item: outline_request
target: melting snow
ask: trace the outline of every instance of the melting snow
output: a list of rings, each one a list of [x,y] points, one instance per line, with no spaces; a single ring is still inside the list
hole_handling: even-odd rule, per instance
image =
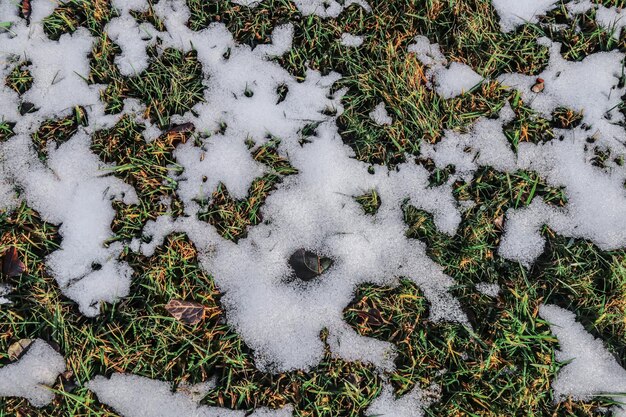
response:
[[[509,32],[526,23],[538,23],[538,16],[545,14],[548,11],[555,7],[557,0],[492,0],[492,4],[499,16],[500,20],[500,25],[503,32]]]
[[[423,65],[427,66],[426,76],[429,81],[429,86],[434,87],[435,91],[443,98],[448,99],[456,97],[470,90],[474,87],[482,82],[483,78],[467,65],[459,62],[453,62],[447,65],[447,61],[440,50],[439,45],[435,43],[431,44],[429,40],[423,36],[417,36],[414,40],[413,44],[409,45],[408,51],[415,54],[417,58]]]
[[[352,47],[358,47],[362,45],[364,41],[364,37],[362,36],[358,36],[347,33],[343,33],[341,37],[340,41],[343,46]]]
[[[50,403],[55,396],[50,387],[54,383],[58,375],[65,371],[65,359],[45,342],[38,338],[28,348],[21,358],[16,362],[0,368],[0,398],[9,396],[26,398],[31,404],[37,407],[41,407]]]
[[[243,417],[248,415],[245,410],[241,411],[228,410],[223,408],[199,405],[199,398],[195,399],[182,392],[174,392],[170,383],[128,374],[115,373],[109,378],[98,376],[85,385],[96,394],[100,402],[109,406],[124,417],[171,417],[175,416],[190,417]],[[259,409],[252,413],[249,417],[289,417],[293,414],[290,406],[279,410]]]
[[[21,97],[0,82],[0,110],[3,120],[15,123],[15,136],[0,145],[0,195],[8,197],[1,207],[10,209],[23,199],[47,221],[60,225],[61,247],[45,260],[63,293],[75,301],[85,316],[98,315],[101,302],[113,302],[128,294],[132,269],[118,258],[125,244],[149,256],[170,232],[185,231],[198,249],[200,262],[219,286],[227,318],[254,352],[258,367],[274,372],[315,367],[325,352],[319,333],[328,328],[328,346],[336,356],[375,364],[380,371],[393,369],[394,345],[358,335],[343,319],[343,312],[359,284],[395,285],[401,276],[418,284],[431,304],[431,319],[467,322],[458,302],[448,291],[455,283],[426,254],[424,243],[407,238],[401,206],[405,201],[432,214],[439,231],[453,236],[460,222],[462,206],[452,196],[452,183],[457,179],[469,180],[481,165],[505,172],[535,170],[553,187],[563,187],[569,201],[564,208],[553,208],[536,198],[529,207],[508,211],[499,254],[530,266],[543,251],[544,241],[539,232],[545,223],[562,235],[589,239],[604,249],[626,248],[626,200],[623,187],[626,169],[615,162],[602,169],[591,164],[595,147],[623,156],[623,115],[617,110],[626,89],[619,84],[624,54],[616,51],[592,54],[579,63],[563,60],[559,44],[539,40],[551,48],[550,62],[542,73],[546,89],[538,94],[530,91],[536,77],[506,73],[497,80],[519,91],[527,104],[546,117],[561,106],[582,112],[584,126],[566,131],[556,130],[557,139],[543,144],[522,143],[514,153],[501,128],[515,116],[507,105],[496,120],[480,119],[466,132],[448,131],[438,144],[423,144],[422,156],[431,158],[438,167],[455,166],[455,174],[442,186],[430,187],[428,170],[410,161],[392,171],[381,166],[371,171],[340,138],[334,118],[342,112],[343,91],[332,88],[341,75],[310,70],[298,80],[273,59],[290,50],[294,33],[291,23],[274,28],[271,43],[253,48],[237,44],[224,25],[217,22],[196,33],[185,26],[191,14],[183,0],[162,0],[153,7],[167,29],[162,32],[131,17],[130,10],[145,10],[145,1],[113,1],[120,14],[106,28],[123,52],[114,61],[123,74],[132,75],[148,67],[146,48],[158,39],[162,47],[196,52],[203,69],[204,100],[187,113],[172,118],[174,123],[193,122],[201,136],[177,147],[174,156],[184,171],[175,177],[186,215],[175,219],[164,215],[147,224],[142,233],[153,241],[119,242],[106,246],[115,213],[111,202],[137,203],[133,188],[109,174],[109,168],[89,150],[92,132],[112,126],[125,114],[142,120],[143,105],[128,99],[121,114],[105,115],[99,86],[86,83],[93,38],[84,28],[50,41],[43,32],[41,20],[53,11],[54,2],[34,0],[31,26],[26,26],[11,1],[0,4],[3,21],[12,22],[11,31],[0,32],[0,76],[4,79],[19,62],[27,61],[34,78],[33,86]],[[270,194],[262,210],[264,220],[236,243],[221,238],[214,227],[197,219],[201,199],[207,202],[220,182],[234,198],[244,198],[252,182],[270,169],[251,158],[251,152],[276,137],[279,151],[299,172],[287,178]],[[177,415],[242,416],[246,413],[199,406],[196,398],[171,390],[169,383],[116,373],[109,379],[99,376],[87,384],[103,402],[127,417]],[[586,361],[567,364],[554,386],[558,394],[586,397],[606,388],[614,389],[624,383],[623,370],[612,363],[600,344],[584,333],[571,314],[544,305],[542,315],[562,328],[552,327],[562,344],[561,358],[588,357],[602,375],[586,371]],[[42,341],[36,341],[20,362],[0,368],[0,396],[24,396],[36,405],[44,405],[52,398],[48,386],[65,367],[62,358]],[[426,68],[429,86],[444,98],[456,97],[484,81],[470,66],[457,62],[448,63],[438,46],[419,36],[408,48]],[[89,123],[61,145],[49,144],[47,161],[39,160],[30,138],[44,120],[67,116],[75,105],[86,107]],[[421,415],[432,399],[418,388],[397,400],[388,384],[367,413],[387,415]],[[504,30],[508,31],[550,9],[555,1],[537,0],[524,2],[493,0]],[[299,281],[288,264],[289,257],[301,247],[333,259],[332,267],[310,282]],[[293,0],[301,13],[333,17],[354,2],[369,10],[365,1]],[[366,215],[354,198],[374,188],[382,201],[376,215]],[[381,102],[369,116],[378,124],[389,124],[393,121]],[[617,11],[608,12],[598,7],[598,23],[611,26]],[[288,408],[279,411],[257,410],[255,416],[290,416]],[[567,381],[581,370],[587,373],[584,388]],[[148,142],[159,135],[159,128],[144,120]],[[36,111],[20,117],[19,103],[32,102]],[[497,287],[478,283],[476,290],[497,295]],[[302,130],[315,125],[315,134],[302,143]],[[344,33],[343,44],[356,44],[357,38]],[[252,7],[257,1],[239,0]]]
[[[393,123],[393,119],[389,116],[385,106],[384,102],[380,102],[369,114],[370,118],[378,125],[390,125]]]
[[[626,404],[626,370],[619,365],[615,358],[603,345],[602,341],[595,338],[585,330],[583,326],[575,320],[575,315],[571,312],[553,305],[543,305],[539,312],[540,316],[549,323],[552,333],[558,338],[560,349],[556,353],[556,360],[568,363],[560,370],[556,379],[552,384],[557,402],[570,397],[581,400],[588,400],[595,396],[601,395],[610,397],[617,402]],[[626,406],[615,406],[613,410],[615,416],[626,416]]]

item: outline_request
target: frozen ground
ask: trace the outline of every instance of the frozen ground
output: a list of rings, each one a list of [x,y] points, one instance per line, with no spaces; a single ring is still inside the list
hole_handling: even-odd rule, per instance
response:
[[[454,414],[454,392],[465,390],[458,362],[479,363],[483,371],[507,362],[483,341],[485,326],[519,326],[501,306],[523,311],[534,334],[516,337],[542,341],[497,372],[519,377],[522,367],[546,370],[539,390],[546,407],[595,407],[594,401],[606,401],[613,415],[623,415],[624,371],[624,334],[626,215],[624,43],[620,6],[577,1],[478,2],[474,10],[450,12],[479,20],[487,9],[503,45],[526,42],[516,53],[535,48],[543,63],[532,69],[479,57],[484,51],[458,54],[443,30],[430,32],[417,21],[396,39],[393,32],[366,31],[358,24],[377,17],[391,26],[386,7],[358,1],[226,2],[225,9],[204,9],[203,2],[178,0],[94,2],[37,0],[0,3],[0,144],[0,207],[3,211],[3,247],[34,244],[26,236],[40,227],[20,228],[19,213],[32,209],[39,223],[56,230],[56,241],[21,253],[30,268],[23,274],[12,274],[4,256],[1,306],[6,345],[25,338],[37,339],[20,356],[0,367],[0,397],[21,397],[40,413],[71,413],[94,401],[122,416],[243,416],[344,415],[422,416],[437,410]],[[189,239],[197,271],[175,274],[182,289],[204,276],[206,280],[179,297],[215,302],[215,318],[205,311],[207,323],[226,327],[245,349],[253,381],[229,402],[218,393],[232,385],[224,370],[240,362],[218,349],[211,330],[177,334],[189,341],[201,333],[207,340],[193,342],[194,361],[165,342],[151,342],[114,360],[123,347],[86,349],[109,336],[95,336],[89,326],[134,329],[127,321],[116,322],[116,309],[136,308],[162,290],[164,273],[146,281],[148,266],[181,233]],[[371,375],[350,410],[337,403],[308,409],[290,398],[305,398],[311,386],[280,386],[263,401],[256,400],[266,383],[287,375],[317,375],[329,361],[358,365]],[[543,270],[556,275],[601,258],[612,264],[569,275],[572,301],[560,304],[589,314],[579,323],[574,312],[552,304],[553,289]],[[386,317],[376,298],[362,295],[363,288],[402,291],[408,286],[418,292],[389,308],[425,309],[418,314],[424,330],[403,310]],[[33,317],[35,325],[18,325],[23,309],[28,311],[29,275],[38,273],[55,281],[45,289],[30,290],[54,318]],[[601,45],[574,59],[572,42],[552,19],[570,21],[574,35],[587,36],[577,19],[589,20]],[[496,233],[489,249],[474,260],[468,253],[481,246],[477,231],[467,233],[470,216],[489,212],[496,207],[486,233]],[[255,21],[268,12],[289,13],[293,19],[276,19],[254,42],[241,39],[239,18]],[[479,188],[489,172],[513,191],[516,177],[531,186],[510,203]],[[466,335],[468,344],[457,353],[448,334],[448,359],[440,362],[418,359],[437,350],[442,329]],[[178,364],[150,372],[162,350],[185,362],[199,362],[180,380]],[[333,49],[320,51],[327,67],[304,58],[297,71],[293,66],[306,46],[315,50],[325,38]],[[303,279],[291,260],[300,252],[315,260],[314,275]],[[249,219],[230,232],[228,204],[247,208]],[[72,327],[88,334],[80,349],[53,298],[73,314]],[[325,35],[311,36],[301,25],[336,25],[344,19],[351,23]],[[574,245],[587,245],[597,254],[575,262],[567,257]],[[597,286],[587,300],[603,299],[604,304],[590,307],[578,299],[588,281]],[[366,71],[377,71],[385,87],[365,88]],[[484,306],[502,320],[487,323],[475,313]],[[476,406],[512,410],[516,393],[497,404]],[[62,135],[41,140],[56,119]],[[348,391],[357,389],[356,376],[339,383]],[[70,30],[60,30],[72,17],[80,24]],[[163,309],[137,316],[141,319],[166,314]],[[423,344],[400,334],[420,332]],[[162,87],[159,71],[174,71]],[[608,316],[614,333],[597,324]],[[376,164],[378,152],[397,155]],[[6,402],[7,415],[22,406]],[[492,346],[506,346],[510,341],[504,336]],[[189,64],[195,71],[188,78],[182,68]],[[545,137],[531,138],[544,124]],[[514,286],[517,278],[525,287],[522,294]],[[132,233],[126,234],[124,224],[134,223]],[[437,117],[438,128],[424,127]],[[192,22],[210,19],[200,28]],[[425,368],[428,376],[414,378]],[[408,126],[408,139],[399,133]],[[453,374],[454,384],[443,384]]]

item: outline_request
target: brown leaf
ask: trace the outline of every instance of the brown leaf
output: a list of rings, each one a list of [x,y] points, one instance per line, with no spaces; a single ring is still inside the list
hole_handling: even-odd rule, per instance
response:
[[[199,303],[175,299],[172,299],[165,305],[165,309],[175,318],[182,323],[193,325],[197,324],[205,318],[205,306]]]
[[[22,355],[27,348],[32,344],[33,340],[31,339],[25,338],[11,344],[8,349],[8,356],[11,361],[17,361]]]
[[[541,78],[537,78],[536,83],[532,86],[531,90],[535,93],[539,93],[543,91],[544,89],[544,80]]]
[[[21,12],[23,16],[26,21],[27,25],[30,25],[30,20],[32,12],[31,0],[21,0]]]
[[[494,225],[498,230],[502,230],[503,225],[504,221],[504,214],[500,214],[494,221]]]
[[[2,263],[2,274],[6,277],[13,277],[18,276],[27,270],[23,262],[19,259],[17,251],[15,247],[10,247],[5,251]]]
[[[195,130],[195,126],[192,122],[188,122],[182,124],[173,126],[168,129],[166,133],[185,133],[192,132]]]

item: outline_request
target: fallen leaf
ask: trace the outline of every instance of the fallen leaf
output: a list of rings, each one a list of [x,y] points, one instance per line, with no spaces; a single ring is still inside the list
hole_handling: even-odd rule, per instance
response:
[[[25,338],[11,344],[8,349],[8,356],[11,361],[17,361],[23,354],[28,347],[32,344],[33,340],[31,339]]]
[[[532,86],[531,90],[535,93],[539,93],[543,91],[544,89],[544,80],[541,78],[537,78],[536,83]]]
[[[504,214],[500,214],[494,221],[494,225],[498,230],[502,230],[502,228],[504,220]]]
[[[293,253],[289,259],[289,263],[297,277],[304,281],[309,281],[325,272],[332,264],[332,259],[324,257],[310,251],[303,249],[299,249]]]
[[[193,123],[189,122],[188,123],[184,123],[179,125],[177,125],[170,127],[167,131],[167,133],[183,133],[192,132],[195,130],[195,126]]]
[[[30,20],[32,12],[31,0],[21,0],[21,12],[26,21],[27,25],[30,25]]]
[[[165,306],[165,308],[174,318],[183,323],[193,325],[197,324],[203,320],[205,316],[205,306],[199,303],[175,299],[171,299]]]
[[[3,257],[2,266],[2,274],[6,277],[13,277],[18,276],[27,270],[27,269],[23,262],[19,259],[17,251],[15,247],[9,247],[5,252]]]

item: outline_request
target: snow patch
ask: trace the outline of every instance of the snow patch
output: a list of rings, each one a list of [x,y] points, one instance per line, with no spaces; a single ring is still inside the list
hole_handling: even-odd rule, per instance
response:
[[[559,372],[552,384],[556,400],[561,401],[571,397],[578,400],[588,400],[600,395],[609,397],[620,403],[626,403],[626,370],[619,365],[615,358],[603,345],[602,341],[589,334],[580,323],[576,322],[574,313],[553,305],[541,305],[539,312],[540,316],[550,324],[551,332],[558,338],[560,349],[554,353],[558,362],[568,362]],[[613,411],[616,416],[626,416],[626,406],[613,406]]]
[[[17,362],[6,365],[0,368],[0,397],[19,397],[26,398],[34,407],[42,407],[50,403],[54,399],[54,394],[50,387],[55,381],[58,375],[65,371],[65,359],[45,342],[37,338],[28,348],[24,354]]]

